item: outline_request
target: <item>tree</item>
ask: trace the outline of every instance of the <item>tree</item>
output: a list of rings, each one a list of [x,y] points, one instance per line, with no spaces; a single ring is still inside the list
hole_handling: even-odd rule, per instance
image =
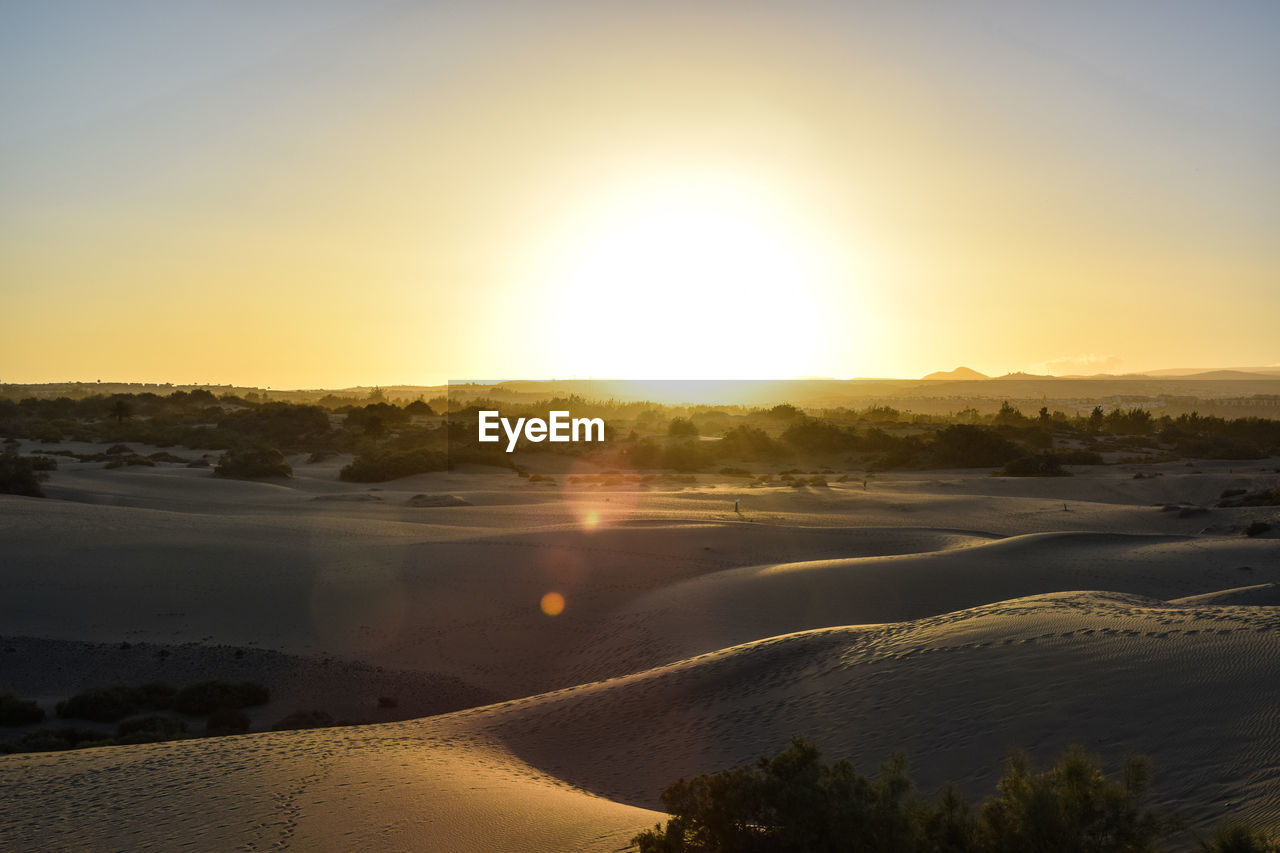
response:
[[[113,401],[109,409],[110,415],[116,419],[117,423],[121,423],[132,416],[133,412],[132,407],[128,401],[122,397],[116,397]]]
[[[1093,433],[1100,432],[1105,418],[1104,412],[1102,407],[1099,405],[1092,410],[1088,419],[1087,426],[1088,430]]]
[[[699,435],[699,431],[697,427],[691,419],[677,417],[672,419],[668,427],[668,435],[674,437],[695,437]]]

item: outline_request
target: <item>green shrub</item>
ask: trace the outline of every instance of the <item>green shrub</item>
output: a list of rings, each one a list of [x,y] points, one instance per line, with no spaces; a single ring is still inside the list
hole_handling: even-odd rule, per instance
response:
[[[1020,457],[1009,462],[999,472],[999,476],[1024,477],[1050,477],[1071,476],[1071,472],[1064,470],[1057,455],[1050,453],[1044,453],[1036,455]]]
[[[29,456],[30,463],[33,469],[41,472],[58,470],[58,460],[50,456]]]
[[[1072,746],[1052,769],[1035,774],[1025,753],[1015,753],[994,797],[983,805],[977,820],[975,850],[990,851],[1040,850],[1057,851],[1091,850],[1101,853],[1157,850],[1156,843],[1171,832],[1175,823],[1144,805],[1150,786],[1150,770],[1144,759],[1133,757],[1126,766],[1121,780],[1110,779],[1102,772],[1097,759],[1078,746]]]
[[[63,701],[57,703],[55,709],[58,717],[88,720],[98,722],[115,722],[137,712],[142,704],[142,699],[134,688],[118,685],[84,690]]]
[[[398,452],[378,452],[359,456],[340,470],[339,477],[345,481],[358,482],[381,482],[422,473],[449,470],[449,459],[447,454],[437,451],[425,449],[416,449]]]
[[[775,440],[761,429],[740,425],[726,432],[719,442],[715,443],[714,448],[719,455],[743,459],[774,459],[782,455],[784,448]]]
[[[214,470],[214,476],[243,479],[282,476],[290,477],[292,473],[291,466],[286,462],[283,454],[279,450],[264,447],[244,450],[229,450],[221,457]]]
[[[42,721],[45,715],[44,710],[33,700],[21,699],[9,693],[2,693],[0,697],[0,725],[9,726],[19,726]]]
[[[692,420],[678,417],[671,420],[668,427],[668,435],[672,437],[695,437],[699,435],[699,430]]]
[[[19,456],[15,448],[11,447],[0,454],[0,493],[4,493],[35,497],[43,497],[39,484],[43,476],[31,459]]]
[[[1017,445],[1000,435],[983,427],[971,425],[953,425],[937,432],[932,445],[933,464],[942,467],[994,467],[1003,465],[1025,454]]]
[[[858,436],[853,431],[823,420],[802,417],[786,429],[782,435],[782,440],[805,451],[820,453],[828,453],[859,449],[861,442]]]
[[[269,701],[269,692],[265,686],[253,682],[232,683],[221,681],[204,681],[186,687],[178,691],[173,699],[173,709],[181,713],[195,715],[205,715],[219,709],[236,709],[264,704]]]
[[[917,795],[901,755],[884,765],[878,778],[861,777],[847,760],[825,765],[815,745],[797,738],[779,755],[756,764],[675,782],[662,793],[662,802],[672,819],[632,839],[642,853],[1007,853],[1140,853],[1161,849],[1156,845],[1176,828],[1176,823],[1145,806],[1150,777],[1142,759],[1130,760],[1120,781],[1104,775],[1096,759],[1074,746],[1053,768],[1036,774],[1023,754],[1014,755],[994,797],[975,811],[950,787],[932,801]],[[1211,848],[1226,853],[1233,848]]]

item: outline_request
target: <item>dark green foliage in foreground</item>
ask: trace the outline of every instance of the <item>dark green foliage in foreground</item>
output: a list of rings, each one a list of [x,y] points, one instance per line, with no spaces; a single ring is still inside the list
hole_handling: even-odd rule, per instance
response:
[[[44,710],[34,701],[19,698],[9,693],[0,693],[0,725],[9,726],[19,726],[42,721],[45,714]]]
[[[439,451],[424,449],[415,449],[396,452],[378,452],[358,456],[350,463],[342,468],[339,474],[341,479],[353,482],[381,482],[417,474],[449,470],[449,455]]]
[[[280,451],[273,448],[256,448],[244,450],[229,450],[222,456],[214,470],[215,476],[233,478],[255,478],[280,476],[291,477],[292,469]]]
[[[741,767],[674,783],[661,794],[671,820],[633,838],[641,853],[1028,853],[1158,853],[1179,824],[1146,806],[1150,776],[1144,759],[1131,759],[1118,780],[1103,774],[1097,759],[1078,747],[1070,748],[1053,768],[1035,773],[1024,754],[1015,754],[993,797],[974,810],[950,787],[932,801],[917,794],[900,755],[885,765],[876,779],[858,775],[847,761],[823,764],[816,746],[797,738],[781,753],[752,767]],[[1231,826],[1201,846],[1207,853],[1278,853],[1274,842],[1248,828]]]
[[[1020,457],[1009,462],[999,472],[1000,476],[1023,477],[1050,477],[1071,476],[1071,473],[1064,469],[1058,456],[1052,453],[1042,453],[1037,455]]]
[[[16,449],[11,448],[0,454],[0,493],[4,493],[36,497],[43,497],[39,484],[43,475],[39,473],[39,466],[32,459],[19,456]]]
[[[188,686],[177,692],[173,700],[173,708],[182,714],[205,715],[221,709],[236,709],[265,704],[269,701],[269,691],[265,686],[252,682],[232,683],[220,681],[205,681]]]

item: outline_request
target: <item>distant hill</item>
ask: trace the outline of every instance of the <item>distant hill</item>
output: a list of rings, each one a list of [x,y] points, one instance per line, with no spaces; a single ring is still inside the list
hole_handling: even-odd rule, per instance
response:
[[[931,373],[923,377],[921,381],[946,381],[969,380],[984,380],[990,377],[966,367],[961,366],[949,371],[943,371]]]
[[[1232,374],[1220,378],[1233,378],[1237,379],[1246,378],[1252,379],[1259,375],[1270,376],[1280,376],[1280,365],[1228,368],[1179,368],[1144,371],[1144,375],[1155,377],[1202,378],[1219,378],[1217,374]]]
[[[1174,378],[1185,380],[1219,381],[1246,380],[1254,380],[1265,376],[1276,377],[1276,373],[1267,374],[1237,370],[1216,370],[1201,373],[1197,373],[1180,376]]]

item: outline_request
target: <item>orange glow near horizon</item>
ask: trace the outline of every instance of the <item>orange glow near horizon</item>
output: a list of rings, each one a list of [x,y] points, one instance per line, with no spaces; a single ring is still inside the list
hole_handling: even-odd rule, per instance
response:
[[[1274,317],[1280,315],[1280,175],[1275,156],[1280,61],[1273,44],[1280,13],[1264,8],[1151,10],[1014,4],[656,4],[591,4],[562,0],[547,4],[321,4],[321,10],[138,7],[68,17],[34,4],[12,16],[0,76],[11,83],[0,128],[0,294],[13,324],[0,339],[0,382],[139,381],[300,388],[441,384],[451,379],[913,377],[963,364],[984,373],[1083,373],[1276,364]]]

